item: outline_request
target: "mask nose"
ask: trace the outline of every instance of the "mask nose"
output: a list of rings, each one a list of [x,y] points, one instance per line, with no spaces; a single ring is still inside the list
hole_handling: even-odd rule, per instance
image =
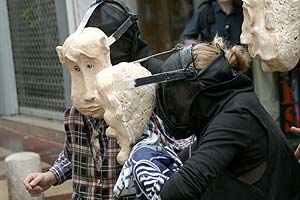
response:
[[[88,102],[93,101],[97,98],[95,98],[94,89],[94,84],[95,80],[94,80],[95,78],[91,76],[88,75],[90,74],[84,74],[86,75],[82,78],[84,78],[84,82],[85,92],[83,97],[84,101]]]
[[[85,95],[84,97],[84,101],[94,101],[95,100],[95,96],[90,94],[91,95]]]

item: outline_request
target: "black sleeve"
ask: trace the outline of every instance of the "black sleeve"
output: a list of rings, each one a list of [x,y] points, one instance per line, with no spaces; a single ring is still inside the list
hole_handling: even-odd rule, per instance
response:
[[[203,10],[206,9],[206,5],[199,7],[195,13],[194,14],[187,26],[185,28],[180,37],[181,40],[188,39],[197,39],[199,34],[200,34],[201,30],[205,29],[204,28],[204,20],[206,20],[205,13],[207,13]]]
[[[161,72],[161,67],[163,63],[164,62],[160,60],[155,58],[151,58],[147,60],[144,62],[140,64],[152,73],[152,74],[156,74]]]
[[[206,190],[211,183],[229,164],[237,153],[251,141],[253,134],[249,127],[252,123],[256,123],[254,118],[250,114],[232,113],[222,113],[217,116],[209,126],[206,132],[199,139],[198,149],[192,153],[192,157],[185,162],[184,163],[182,168],[177,172],[173,174],[163,187],[160,194],[162,200],[182,200],[199,198]]]

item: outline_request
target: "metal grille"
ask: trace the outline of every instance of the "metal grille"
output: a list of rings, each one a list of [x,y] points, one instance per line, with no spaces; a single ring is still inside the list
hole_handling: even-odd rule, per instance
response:
[[[65,108],[64,86],[63,77],[63,71],[56,54],[55,48],[59,43],[58,36],[56,12],[54,0],[7,0],[11,34],[13,53],[15,69],[18,100],[20,107],[42,110],[59,112],[63,112]]]

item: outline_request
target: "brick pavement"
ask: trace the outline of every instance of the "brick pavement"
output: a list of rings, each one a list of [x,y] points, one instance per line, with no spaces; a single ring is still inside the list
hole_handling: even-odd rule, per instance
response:
[[[41,157],[42,163],[42,170],[45,171],[48,169],[57,157],[58,153],[61,151],[63,144],[36,137],[19,132],[4,126],[0,125],[0,200],[8,200],[8,194],[5,173],[5,165],[4,161],[5,157],[13,153],[24,151],[30,151],[38,153]],[[44,193],[45,200],[67,200],[71,199],[72,187],[71,181],[69,181],[59,186],[52,187]]]

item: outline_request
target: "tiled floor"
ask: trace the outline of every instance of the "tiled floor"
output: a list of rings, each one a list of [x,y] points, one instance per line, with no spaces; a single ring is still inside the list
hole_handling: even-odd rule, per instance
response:
[[[23,151],[30,151],[38,153],[41,157],[42,163],[42,169],[43,171],[47,170],[56,158],[58,154],[62,148],[62,144],[35,137],[18,132],[0,125],[0,200],[8,200],[8,193],[5,174],[5,165],[4,161],[5,157],[13,153]],[[70,181],[69,181],[59,186],[51,187],[44,195],[46,200],[69,200],[71,196],[72,190],[72,185]]]

